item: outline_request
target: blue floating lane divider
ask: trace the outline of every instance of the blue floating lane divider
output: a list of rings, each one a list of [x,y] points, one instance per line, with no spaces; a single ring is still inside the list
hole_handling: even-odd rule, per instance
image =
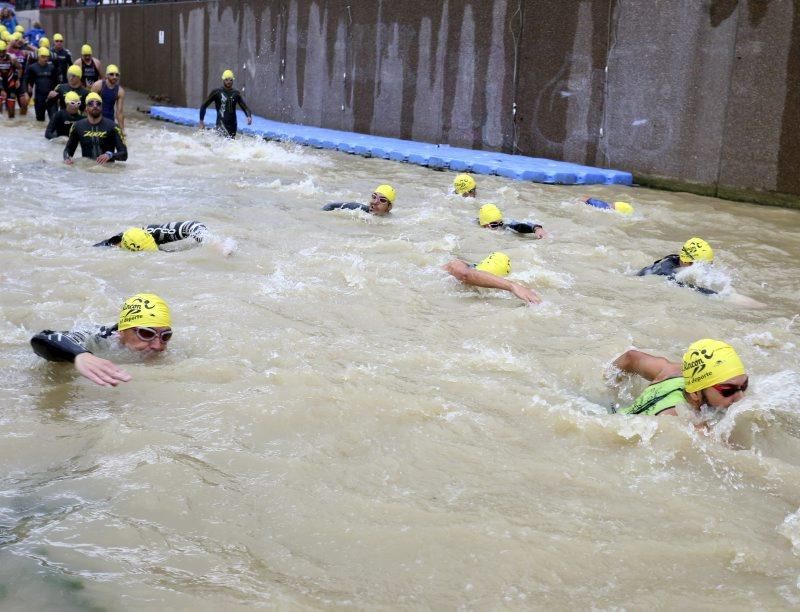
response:
[[[238,111],[240,133],[325,149],[332,149],[359,155],[412,163],[433,168],[480,174],[492,174],[514,179],[544,183],[572,185],[601,184],[632,185],[631,173],[539,158],[460,148],[314,127],[278,122],[254,116],[252,125],[248,126],[244,114]],[[198,124],[199,109],[191,108],[153,106],[150,111],[151,117],[183,125],[194,126]],[[206,115],[205,123],[212,127],[216,122],[215,110],[209,110]]]

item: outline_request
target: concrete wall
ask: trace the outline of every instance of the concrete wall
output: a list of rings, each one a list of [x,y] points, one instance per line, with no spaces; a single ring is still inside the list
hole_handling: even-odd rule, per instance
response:
[[[693,184],[706,192],[771,201],[800,201],[800,0],[494,0],[360,0],[257,0],[253,2],[216,1],[126,5],[41,12],[47,31],[63,33],[74,52],[87,40],[104,62],[119,63],[124,84],[179,105],[197,106],[218,82],[222,70],[230,67],[254,112],[278,120],[461,146],[504,151],[626,169],[643,181],[667,178],[666,185]]]

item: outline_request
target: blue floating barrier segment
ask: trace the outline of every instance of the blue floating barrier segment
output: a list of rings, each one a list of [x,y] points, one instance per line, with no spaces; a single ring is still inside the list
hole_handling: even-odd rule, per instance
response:
[[[245,134],[321,148],[402,162],[407,162],[439,169],[501,176],[518,180],[546,183],[572,185],[604,184],[609,185],[632,185],[632,173],[565,162],[486,151],[480,151],[411,141],[280,122],[254,116],[252,125],[247,126],[245,114],[238,112],[240,131]],[[151,117],[183,125],[196,126],[199,120],[199,111],[195,108],[184,108],[153,106],[150,110]],[[206,126],[213,126],[216,122],[216,111],[208,110],[205,119]]]

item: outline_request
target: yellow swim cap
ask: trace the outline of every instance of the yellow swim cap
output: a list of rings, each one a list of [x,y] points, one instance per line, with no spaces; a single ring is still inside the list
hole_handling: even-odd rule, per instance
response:
[[[502,213],[496,205],[492,204],[484,204],[479,210],[479,224],[484,227],[492,223],[501,222],[503,219]]]
[[[120,73],[119,69],[116,65],[112,64],[109,64],[106,69],[105,73],[108,77],[109,73],[120,75]]]
[[[0,39],[2,39],[2,41],[7,42],[11,40],[11,36],[10,35],[7,31],[2,31],[4,32],[0,32]]]
[[[102,103],[102,97],[97,93],[95,92],[91,92],[86,96],[85,101],[87,103],[91,101],[98,101]]]
[[[80,103],[80,96],[74,91],[68,91],[64,97],[65,103]]]
[[[509,257],[505,254],[501,252],[493,252],[479,263],[476,265],[476,269],[483,271],[502,277],[507,276],[511,270],[511,265]]]
[[[93,54],[91,46],[88,44],[84,44],[81,48],[81,55],[91,55]]]
[[[130,228],[123,233],[121,243],[122,248],[131,251],[157,251],[158,248],[152,235],[142,228]]]
[[[135,327],[171,327],[171,317],[169,307],[160,297],[154,294],[140,293],[129,298],[123,303],[120,313],[118,327],[119,331]]]
[[[697,261],[702,261],[713,262],[713,251],[709,244],[704,240],[694,236],[685,242],[680,252],[679,257],[680,261],[684,263],[691,263]]]
[[[454,184],[455,192],[459,195],[463,195],[476,188],[476,182],[472,176],[465,173],[463,173],[456,176],[454,180]]]
[[[17,25],[15,28],[15,33],[24,33],[24,27],[21,25]]]
[[[620,213],[626,215],[633,214],[634,210],[631,204],[627,202],[623,201],[615,201],[613,204],[615,210]]]
[[[39,46],[41,47],[45,47],[49,48],[50,46],[50,40],[45,37],[41,37],[39,41]]]
[[[46,47],[40,47],[38,50],[38,56],[43,57],[48,57],[50,56],[50,52],[48,48]]]
[[[54,34],[53,39],[54,42],[63,42],[64,40],[63,36],[59,33],[55,33],[57,34]]]
[[[685,391],[690,392],[695,392],[724,382],[734,377],[745,374],[745,369],[736,351],[729,345],[720,341],[709,339],[702,339],[690,345],[683,357],[682,368],[685,384]]]
[[[18,30],[17,32],[16,32],[12,35],[12,39],[17,41],[22,40],[23,36]]]
[[[81,67],[74,65],[73,65],[68,68],[67,73],[68,75],[73,76],[77,76],[78,78],[82,77],[82,71]]]
[[[5,41],[1,40],[0,41],[0,52],[5,52],[7,49],[7,45]]]
[[[387,184],[382,184],[377,187],[374,191],[374,193],[377,193],[387,198],[392,205],[395,201],[396,193],[393,187]]]
[[[221,79],[224,80],[231,79],[231,80],[235,79],[234,73],[230,69],[226,69],[222,74]]]

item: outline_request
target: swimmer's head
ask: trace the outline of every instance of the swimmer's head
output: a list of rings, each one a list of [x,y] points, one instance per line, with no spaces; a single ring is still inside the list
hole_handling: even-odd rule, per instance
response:
[[[7,51],[7,44],[5,41],[1,40],[0,41],[0,53],[3,53]]]
[[[18,41],[22,41],[23,37],[22,33],[18,31],[16,31],[11,37],[13,41],[17,42]]]
[[[154,294],[141,293],[128,298],[123,304],[119,316],[118,329],[122,345],[139,352],[160,352],[166,350],[167,342],[172,338],[171,317],[169,308],[162,298]]]
[[[81,48],[81,55],[84,56],[92,56],[93,54],[92,47],[88,44],[83,44]]]
[[[152,235],[142,228],[130,228],[123,233],[120,244],[121,248],[131,251],[157,251],[158,248]]]
[[[71,105],[77,108],[80,104],[80,96],[74,91],[70,91],[65,94],[64,99],[66,105]]]
[[[42,37],[39,41],[39,46],[49,48],[50,46],[50,40],[46,37]]]
[[[615,201],[613,204],[614,210],[624,215],[630,215],[634,213],[634,209],[630,203],[623,201]]]
[[[682,359],[682,371],[685,383],[686,394],[696,394],[689,397],[700,405],[707,404],[714,408],[726,408],[743,397],[748,381],[743,363],[733,347],[726,343],[711,339],[702,339],[689,346]]]
[[[49,58],[50,56],[50,52],[48,48],[44,47],[40,47],[37,53],[39,58]]]
[[[64,38],[63,37],[60,33],[56,33],[53,37],[53,42],[64,42]]]
[[[15,26],[15,33],[20,33],[21,35],[25,31],[23,26],[22,25],[19,25]]]
[[[396,195],[394,188],[387,184],[382,184],[377,187],[372,194],[369,205],[369,213],[380,216],[388,214],[391,211]]]
[[[503,215],[499,208],[493,204],[484,204],[479,210],[479,218],[478,218],[480,226],[485,227],[496,227],[503,223]]]
[[[78,66],[73,65],[68,68],[67,73],[68,77],[75,77],[79,79],[82,77],[82,69]]]
[[[713,262],[713,251],[709,244],[704,240],[697,237],[693,237],[686,241],[681,249],[679,256],[680,261],[685,264],[690,264],[699,261],[704,261],[709,263]]]
[[[120,72],[117,66],[113,64],[109,64],[106,69],[106,77],[116,78],[120,78]]]
[[[228,81],[232,83],[235,79],[235,77],[233,71],[229,69],[227,69],[222,73],[221,78],[223,82]]]
[[[487,272],[500,277],[505,277],[509,275],[511,271],[511,265],[510,258],[505,254],[501,252],[493,252],[479,263],[476,265],[476,269]]]
[[[456,194],[466,197],[476,197],[476,182],[472,176],[465,173],[463,173],[456,176],[454,180],[454,187]]]

